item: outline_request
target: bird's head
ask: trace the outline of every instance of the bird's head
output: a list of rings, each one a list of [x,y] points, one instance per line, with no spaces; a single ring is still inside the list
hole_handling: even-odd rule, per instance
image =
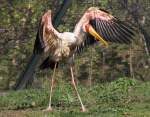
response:
[[[84,23],[83,26],[83,31],[88,33],[93,36],[95,40],[99,41],[104,45],[107,47],[108,47],[108,43],[100,36],[101,35],[97,33],[95,29],[94,29],[90,23]]]
[[[103,45],[108,46],[108,44],[100,35],[100,33],[99,35],[90,23],[90,20],[94,19],[92,18],[95,17],[94,14],[95,16],[98,9],[97,7],[90,7],[86,12],[82,18],[82,28],[84,32],[88,33],[93,36],[95,40],[100,41]],[[93,11],[95,12],[90,12]]]

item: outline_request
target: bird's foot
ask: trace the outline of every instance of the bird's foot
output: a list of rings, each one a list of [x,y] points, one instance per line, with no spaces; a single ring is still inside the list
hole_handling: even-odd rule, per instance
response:
[[[43,110],[43,112],[52,112],[53,110],[51,106],[49,106],[49,107]]]
[[[80,111],[83,112],[87,112],[88,111],[84,106],[82,107],[81,107]]]

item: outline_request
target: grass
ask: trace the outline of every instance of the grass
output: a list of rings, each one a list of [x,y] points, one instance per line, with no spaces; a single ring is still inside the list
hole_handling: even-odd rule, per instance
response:
[[[99,84],[95,84],[92,88],[81,86],[79,84],[78,88],[84,103],[88,109],[88,112],[84,113],[80,113],[80,105],[77,98],[73,92],[72,89],[69,84],[64,83],[66,82],[61,82],[61,85],[58,85],[55,89],[54,96],[53,94],[52,100],[53,104],[54,112],[49,113],[45,112],[42,112],[42,109],[46,108],[46,107],[48,103],[49,90],[47,89],[35,89],[16,91],[10,91],[5,95],[0,97],[0,117],[2,116],[15,117],[51,117],[60,117],[58,116],[65,117],[149,117],[150,115],[150,82],[142,82],[130,79],[122,78],[121,78],[117,80],[109,83]]]

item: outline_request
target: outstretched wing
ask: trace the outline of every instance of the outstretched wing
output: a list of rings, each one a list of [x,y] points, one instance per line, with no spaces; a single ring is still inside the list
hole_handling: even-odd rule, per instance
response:
[[[95,38],[93,37],[88,33],[86,33],[82,30],[84,30],[84,24],[85,22],[91,25],[96,31],[104,40],[108,42],[112,42],[124,44],[130,44],[135,34],[135,30],[130,26],[126,23],[114,17],[106,11],[104,10],[99,10],[99,9],[95,7],[91,7],[86,11],[80,20],[77,24],[74,30],[74,32],[79,38],[80,39],[79,48],[82,48],[83,46],[92,44],[96,42],[97,41],[93,39]]]
[[[48,50],[52,52],[58,47],[59,35],[60,33],[56,30],[54,28],[52,24],[51,16],[51,12],[50,10],[48,11],[42,16],[41,25],[43,29],[42,32],[43,41],[44,45],[44,51],[47,52]]]
[[[130,25],[125,22],[121,21],[117,18],[114,17],[108,13],[104,11],[100,10],[96,11],[98,12],[94,12],[92,13],[93,17],[90,21],[90,22],[96,30],[103,38],[104,39],[109,42],[113,42],[127,44],[131,43],[132,39],[135,39],[133,38],[135,35],[135,31]]]

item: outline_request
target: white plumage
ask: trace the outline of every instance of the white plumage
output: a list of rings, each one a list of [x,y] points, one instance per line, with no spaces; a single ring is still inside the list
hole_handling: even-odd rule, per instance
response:
[[[81,109],[83,112],[87,110],[86,109],[82,102],[82,101],[78,92],[77,89],[74,79],[73,71],[73,67],[70,61],[72,60],[71,58],[73,57],[74,53],[86,46],[94,43],[98,41],[106,46],[108,46],[108,41],[111,42],[124,43],[129,44],[133,38],[134,34],[132,28],[127,25],[111,15],[107,12],[103,10],[99,10],[98,8],[92,7],[91,6],[84,14],[80,20],[75,27],[74,32],[68,32],[60,33],[53,27],[51,19],[51,11],[46,12],[42,17],[41,23],[42,29],[42,40],[44,43],[44,51],[50,55],[50,61],[46,58],[46,62],[42,62],[45,64],[49,64],[51,61],[50,66],[54,66],[54,70],[51,83],[51,88],[49,106],[46,110],[50,111],[52,110],[51,103],[51,96],[53,85],[53,79],[55,74],[55,70],[57,66],[60,61],[64,60],[68,62],[70,66],[71,75],[72,79],[72,83],[77,95],[81,105]]]

